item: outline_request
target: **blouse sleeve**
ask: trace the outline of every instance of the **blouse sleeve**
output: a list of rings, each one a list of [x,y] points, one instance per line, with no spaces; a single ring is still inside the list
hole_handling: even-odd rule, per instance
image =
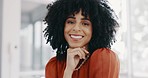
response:
[[[52,58],[51,58],[49,62],[46,64],[45,71],[45,78],[57,78],[56,75],[56,58],[54,57]]]
[[[88,78],[118,78],[119,72],[119,67],[120,69],[119,64],[119,60],[117,56],[114,52],[109,49],[105,48],[100,48],[102,49],[99,49],[94,52],[90,58],[90,71],[89,75],[90,77]]]

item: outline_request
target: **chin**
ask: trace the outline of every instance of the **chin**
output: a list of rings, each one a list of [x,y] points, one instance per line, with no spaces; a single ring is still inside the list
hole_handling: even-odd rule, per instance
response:
[[[68,45],[72,48],[84,47],[83,46],[83,45],[74,44],[76,45],[72,44],[74,45]]]

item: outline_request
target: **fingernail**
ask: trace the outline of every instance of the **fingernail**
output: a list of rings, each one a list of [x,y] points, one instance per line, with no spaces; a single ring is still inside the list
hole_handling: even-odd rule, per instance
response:
[[[85,51],[88,53],[89,53],[87,50]]]

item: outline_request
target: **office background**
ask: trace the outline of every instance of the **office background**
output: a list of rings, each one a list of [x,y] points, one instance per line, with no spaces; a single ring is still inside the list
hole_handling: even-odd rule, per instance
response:
[[[48,3],[54,2],[56,0],[0,0],[0,78],[44,78],[45,72],[45,66],[48,61],[51,57],[55,56],[55,52],[54,51],[49,44],[46,44],[45,39],[43,35],[43,31],[46,26],[43,21],[47,11],[46,7]],[[118,54],[120,61],[120,78],[148,78],[148,4],[148,0],[109,0],[111,6],[112,6],[119,18],[120,27],[116,35],[116,39],[117,39],[116,43],[112,46],[112,50],[113,50]]]

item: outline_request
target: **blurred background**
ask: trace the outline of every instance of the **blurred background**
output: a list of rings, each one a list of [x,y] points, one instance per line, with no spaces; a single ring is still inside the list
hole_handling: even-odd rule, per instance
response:
[[[48,44],[46,44],[45,39],[43,35],[43,31],[46,26],[45,24],[44,26],[43,20],[47,12],[47,11],[46,7],[48,3],[54,2],[56,0],[0,0],[0,78],[44,78],[45,74],[45,66],[51,57],[55,56],[54,50],[52,50],[51,46]],[[116,39],[117,39],[116,43],[112,46],[112,50],[113,50],[118,54],[120,61],[120,78],[148,78],[148,4],[148,0],[109,0],[110,4],[115,11],[117,15],[119,18],[120,27],[116,35]]]

